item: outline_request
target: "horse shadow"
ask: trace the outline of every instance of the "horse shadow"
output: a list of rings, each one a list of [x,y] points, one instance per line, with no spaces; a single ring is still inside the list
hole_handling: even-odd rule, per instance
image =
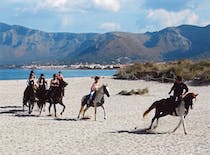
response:
[[[33,115],[29,114],[31,115],[27,114],[24,114],[24,109],[23,111],[22,106],[1,106],[0,109],[0,115],[6,115],[4,114],[9,115],[11,115],[17,117],[38,117],[40,116]]]
[[[68,122],[69,121],[76,121],[74,122],[78,121],[82,121],[90,119],[91,118],[85,117],[83,118],[78,119],[76,118],[57,118],[51,119],[55,121],[60,121],[60,122],[64,121]]]
[[[19,106],[1,106],[0,109],[0,114],[16,114],[23,111],[22,109],[19,109],[23,107]]]
[[[142,129],[127,130],[120,130],[112,132],[110,133],[125,133],[132,134],[147,135],[155,135],[160,134],[158,135],[164,134],[168,134],[168,132],[159,132],[151,130],[148,128],[144,128]]]

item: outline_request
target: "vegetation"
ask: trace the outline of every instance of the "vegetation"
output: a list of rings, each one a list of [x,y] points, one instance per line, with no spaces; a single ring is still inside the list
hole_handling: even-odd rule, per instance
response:
[[[124,90],[118,93],[120,95],[124,95],[128,96],[133,95],[144,95],[149,93],[149,92],[148,88],[143,88],[145,89],[139,89],[135,90],[133,89],[130,91],[128,91]]]
[[[148,62],[149,63],[136,64],[119,69],[117,75],[116,73],[116,78],[119,79],[138,80],[136,79],[151,80],[163,82],[173,82],[176,76],[178,76],[178,75],[183,77],[183,79],[188,81],[192,84],[197,85],[206,84],[210,84],[210,61],[205,60],[194,62],[190,60],[181,60],[177,62],[160,63]]]

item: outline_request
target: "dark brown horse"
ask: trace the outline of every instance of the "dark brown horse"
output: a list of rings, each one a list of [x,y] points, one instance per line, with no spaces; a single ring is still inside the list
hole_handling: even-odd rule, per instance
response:
[[[183,126],[185,135],[186,134],[187,134],[185,127],[184,120],[185,116],[188,114],[189,108],[190,106],[192,110],[193,100],[199,94],[189,93],[186,95],[185,95],[181,101],[177,101],[175,102],[173,98],[162,99],[158,101],[155,101],[149,108],[149,109],[144,112],[143,117],[144,117],[153,109],[155,109],[155,115],[152,119],[151,124],[149,128],[149,129],[153,129],[157,127],[159,118],[167,115],[180,116],[180,121],[178,125],[173,131],[174,132],[178,129],[182,122]],[[156,118],[157,122],[155,126],[153,127],[152,125]]]
[[[25,106],[29,108],[29,114],[31,114],[33,110],[34,105],[36,101],[36,92],[33,87],[33,84],[29,84],[31,85],[27,86],[24,92],[23,99],[23,110],[24,112],[24,108]]]
[[[110,95],[109,90],[107,86],[104,85],[96,91],[91,102],[88,104],[89,95],[86,95],[82,98],[81,103],[81,107],[77,118],[79,119],[79,117],[82,111],[83,111],[83,117],[84,119],[84,115],[87,110],[91,107],[94,107],[95,115],[95,121],[96,119],[96,108],[98,107],[102,107],[102,108],[104,111],[104,119],[106,119],[106,114],[105,109],[103,105],[105,101],[104,100],[104,94],[105,94],[109,97]],[[85,106],[85,110],[84,108]]]
[[[62,115],[65,109],[65,104],[64,106],[62,99],[63,101],[63,97],[62,93],[63,87],[60,86],[58,87],[53,90],[46,90],[43,92],[39,92],[39,90],[37,91],[38,103],[37,103],[40,110],[40,114],[41,116],[42,109],[46,102],[48,102],[50,104],[49,107],[49,115],[51,115],[51,107],[53,104],[54,108],[55,117],[57,117],[56,110],[57,112],[56,108],[56,104],[59,104],[63,106],[63,109],[61,113],[60,114]]]

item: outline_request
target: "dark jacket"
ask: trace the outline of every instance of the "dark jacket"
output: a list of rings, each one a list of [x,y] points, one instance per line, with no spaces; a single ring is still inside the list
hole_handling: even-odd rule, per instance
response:
[[[179,82],[175,82],[171,89],[172,90],[168,93],[171,93],[171,91],[174,91],[174,97],[178,97],[178,98],[182,95],[184,90],[186,91],[184,93],[188,92],[188,89],[187,85],[182,82],[178,83]]]

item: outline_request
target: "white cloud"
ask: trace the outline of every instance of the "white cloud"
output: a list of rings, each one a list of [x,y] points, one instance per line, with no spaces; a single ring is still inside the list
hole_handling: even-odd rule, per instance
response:
[[[103,9],[112,11],[117,12],[120,10],[121,6],[121,1],[119,0],[92,0],[93,4],[97,7],[99,8],[103,8]]]
[[[39,1],[38,6],[37,4],[38,8],[46,8],[54,10],[61,12],[83,12],[88,8],[89,8],[91,4],[86,0],[44,0],[44,2]]]
[[[119,24],[111,22],[106,22],[108,23],[104,23],[100,25],[100,29],[107,31],[116,31],[121,29],[121,26]]]
[[[173,26],[177,26],[183,24],[198,24],[199,16],[190,10],[186,9],[187,10],[182,10],[177,12],[173,12],[167,11],[163,9],[159,9],[155,10],[149,10],[148,13],[147,18],[153,22],[158,23],[163,27]]]

